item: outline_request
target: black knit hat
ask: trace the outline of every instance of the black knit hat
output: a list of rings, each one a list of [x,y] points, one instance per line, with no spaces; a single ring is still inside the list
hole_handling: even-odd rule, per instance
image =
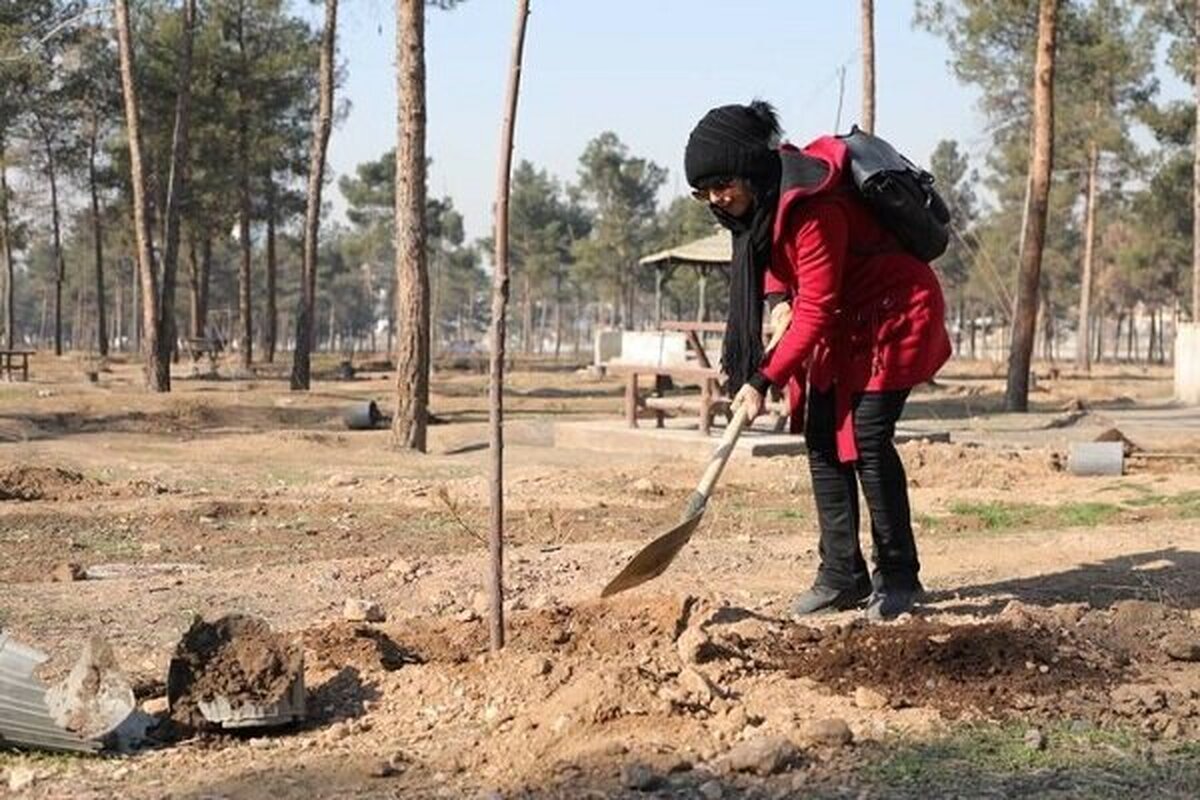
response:
[[[753,181],[768,174],[781,131],[775,111],[769,103],[757,100],[747,105],[726,105],[712,109],[703,117],[690,134],[685,151],[685,173],[689,185],[700,189],[717,179],[739,177]]]

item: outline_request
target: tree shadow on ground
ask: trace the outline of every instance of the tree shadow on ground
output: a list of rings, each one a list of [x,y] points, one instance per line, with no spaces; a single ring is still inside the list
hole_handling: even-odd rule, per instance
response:
[[[986,614],[999,613],[1011,599],[1034,605],[1048,606],[1063,603],[1083,602],[1094,608],[1107,608],[1120,601],[1133,600],[1149,600],[1184,609],[1200,609],[1200,553],[1172,547],[1110,558],[1054,573],[957,587],[927,593],[926,602],[937,605],[938,612]],[[977,598],[987,598],[986,604],[966,602]]]

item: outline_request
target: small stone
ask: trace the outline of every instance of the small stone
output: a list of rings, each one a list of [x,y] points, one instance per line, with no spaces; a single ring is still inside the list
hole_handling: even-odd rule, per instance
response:
[[[705,782],[698,787],[699,794],[706,800],[721,800],[724,796],[724,791],[720,782],[714,778]]]
[[[480,591],[474,594],[472,598],[471,608],[475,613],[481,617],[485,616],[490,612],[491,606],[491,602],[487,593]]]
[[[751,773],[761,776],[773,775],[787,770],[796,764],[800,755],[798,748],[786,737],[778,736],[764,736],[747,741],[731,749],[724,759],[730,771]]]
[[[713,651],[715,647],[707,633],[699,626],[690,626],[681,633],[676,642],[677,651],[682,662],[687,666],[703,663],[713,658]]]
[[[637,791],[653,791],[663,784],[663,778],[647,765],[639,762],[623,765],[621,772],[621,780],[624,787]]]
[[[149,698],[142,702],[142,711],[147,714],[153,716],[165,716],[169,709],[168,699],[164,696]]]
[[[480,616],[472,609],[465,609],[455,614],[454,618],[457,622],[464,623],[470,623],[479,620]]]
[[[644,494],[663,495],[663,489],[653,481],[648,478],[641,478],[634,481],[631,486],[633,491]]]
[[[1200,637],[1194,633],[1177,633],[1168,634],[1162,641],[1162,648],[1171,659],[1188,662],[1200,661]]]
[[[81,565],[73,562],[66,562],[60,564],[55,567],[51,574],[51,580],[54,582],[72,582],[85,580],[87,576],[86,571]]]
[[[854,703],[857,708],[868,710],[876,710],[884,708],[888,705],[888,698],[881,693],[868,687],[860,686],[854,690]]]
[[[351,475],[338,474],[331,477],[328,482],[329,487],[345,487],[354,486],[360,483],[359,478]]]
[[[1034,751],[1040,751],[1045,749],[1046,745],[1046,740],[1044,735],[1038,728],[1032,728],[1027,730],[1024,736],[1024,743],[1027,748]]]
[[[846,721],[840,718],[829,718],[812,721],[807,728],[808,737],[817,743],[835,746],[842,746],[851,744],[853,740],[853,734]]]
[[[545,658],[535,658],[531,664],[530,669],[530,674],[534,677],[540,677],[549,675],[553,668],[552,662]]]
[[[693,667],[685,667],[680,673],[678,680],[680,687],[698,703],[707,706],[717,696],[721,696],[722,692],[714,683]]]
[[[387,572],[394,575],[408,576],[416,572],[416,565],[405,559],[400,558],[391,562],[387,568]]]
[[[347,598],[344,605],[343,616],[347,621],[383,622],[386,618],[385,612],[377,602],[365,599]]]
[[[38,774],[33,768],[25,766],[15,766],[9,768],[7,774],[7,781],[9,790],[14,793],[23,791],[31,787],[38,780]]]

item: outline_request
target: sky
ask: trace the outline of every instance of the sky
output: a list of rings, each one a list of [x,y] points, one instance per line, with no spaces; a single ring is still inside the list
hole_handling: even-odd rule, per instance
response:
[[[788,139],[799,144],[857,122],[861,107],[860,2],[847,0],[533,0],[528,22],[513,163],[525,158],[564,181],[576,181],[579,157],[590,140],[605,130],[614,131],[634,156],[647,158],[670,170],[661,200],[685,193],[682,165],[686,135],[711,106],[762,98],[777,106]],[[430,8],[426,14],[427,152],[432,161],[428,187],[432,196],[450,196],[463,216],[468,237],[486,236],[490,227],[501,117],[507,78],[516,0],[467,0],[448,12]],[[941,39],[912,27],[912,0],[878,0],[876,8],[876,132],[923,165],[940,139],[956,139],[975,164],[981,164],[988,143],[975,89],[958,84],[948,66],[949,50]],[[338,100],[349,102],[349,114],[333,132],[328,158],[335,179],[392,147],[395,140],[395,27],[392,0],[347,0],[339,5],[339,61],[347,72]],[[298,1],[298,10],[320,25],[321,5]],[[345,200],[336,189],[330,192],[335,219],[344,217]],[[845,67],[845,86],[839,119],[839,71]]]

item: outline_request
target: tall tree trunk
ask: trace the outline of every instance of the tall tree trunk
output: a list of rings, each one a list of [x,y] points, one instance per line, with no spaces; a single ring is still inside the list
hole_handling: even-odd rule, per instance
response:
[[[12,256],[12,241],[11,237],[9,193],[7,181],[7,170],[5,142],[0,137],[0,256],[4,261],[4,299],[5,319],[4,340],[6,349],[13,349],[15,338],[15,305],[14,268]]]
[[[560,357],[563,331],[562,298],[562,285],[563,277],[560,269],[555,276],[554,312],[555,342],[554,357],[556,362]]]
[[[325,0],[325,21],[320,50],[319,73],[319,98],[310,153],[310,159],[301,280],[300,305],[297,312],[297,325],[290,384],[291,390],[306,391],[310,388],[311,374],[311,353],[316,341],[316,310],[315,295],[320,217],[320,206],[327,148],[332,122],[336,34],[337,0]]]
[[[526,356],[533,352],[533,313],[530,280],[527,269],[522,277],[522,351]]]
[[[157,383],[160,391],[170,391],[170,363],[176,341],[175,294],[177,281],[182,210],[187,205],[187,188],[188,180],[192,58],[196,4],[195,0],[184,0],[182,7],[182,25],[177,82],[177,90],[171,152],[171,162],[164,216],[164,246],[161,295],[159,306],[157,341],[159,350]]]
[[[142,142],[139,105],[135,80],[135,60],[129,15],[128,0],[115,0],[115,15],[120,57],[120,67],[129,150],[137,267],[140,280],[142,307],[143,333],[141,340],[147,389],[162,391],[155,377],[163,373],[158,362],[160,355],[157,336],[158,302],[157,280],[152,259],[147,190],[142,159]]]
[[[1034,143],[1030,166],[1031,184],[1028,229],[1021,255],[1017,298],[1010,349],[1005,404],[1009,411],[1024,412],[1028,410],[1029,373],[1038,304],[1037,299],[1046,226],[1053,157],[1053,107],[1056,29],[1059,0],[1040,0],[1035,74],[1033,123]]]
[[[1193,210],[1193,263],[1192,286],[1192,321],[1200,324],[1200,0],[1194,0],[1192,14],[1194,30],[1193,43],[1196,61],[1193,74],[1195,111],[1193,152],[1193,184],[1192,188]]]
[[[266,285],[265,358],[267,363],[273,363],[277,346],[278,324],[277,296],[276,209],[276,189],[272,174],[268,171],[266,178]]]
[[[244,2],[239,0],[236,31],[240,60],[240,72],[237,90],[238,96],[237,125],[237,147],[239,166],[239,187],[238,234],[240,250],[238,293],[240,326],[239,345],[239,355],[241,368],[246,371],[250,370],[253,358],[252,269],[252,253],[250,235],[251,209],[249,140],[250,104],[248,81],[250,69],[246,52],[244,22]]]
[[[399,99],[397,125],[395,215],[396,318],[398,326],[396,349],[396,407],[392,428],[395,446],[425,452],[430,369],[430,292],[426,259],[426,178],[425,151],[426,121],[424,32],[424,2],[420,0],[397,0],[397,94]]]
[[[874,22],[874,0],[861,0],[862,54],[862,112],[861,129],[873,134],[875,127],[876,100]]]
[[[188,335],[193,338],[203,338],[203,331],[200,321],[200,273],[201,269],[194,232],[190,232],[188,239],[189,290],[189,322]]]
[[[1089,341],[1093,279],[1096,207],[1099,161],[1099,149],[1097,141],[1093,140],[1089,143],[1088,152],[1087,183],[1085,203],[1085,224],[1083,258],[1081,274],[1079,309],[1079,336],[1082,341]],[[1076,359],[1076,368],[1089,373],[1091,365],[1087,348],[1077,348]]]
[[[506,315],[508,298],[509,265],[508,260],[509,195],[512,152],[526,23],[529,11],[528,0],[517,0],[517,13],[512,46],[512,56],[504,117],[501,129],[499,166],[495,207],[495,243],[491,326],[492,330],[489,394],[490,453],[491,457],[489,550],[490,646],[493,651],[501,649],[505,641],[503,605],[503,540],[504,522],[503,459],[503,393]]]
[[[53,139],[45,122],[39,119],[38,124],[41,131],[47,163],[47,172],[51,193],[52,237],[55,278],[54,321],[54,351],[57,356],[63,355],[63,330],[62,309],[63,291],[65,279],[65,261],[62,248],[60,212],[58,199],[57,170]]]
[[[97,109],[93,107],[90,114],[88,159],[88,168],[95,271],[95,282],[97,325],[97,342],[98,352],[101,357],[106,357],[109,352],[104,274],[103,245],[103,232],[100,208],[96,165],[99,122]]]

